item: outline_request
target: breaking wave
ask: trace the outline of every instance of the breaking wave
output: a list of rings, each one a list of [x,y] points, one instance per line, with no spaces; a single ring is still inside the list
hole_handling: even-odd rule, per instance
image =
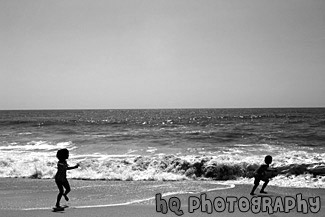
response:
[[[165,155],[142,156],[136,155],[104,155],[95,154],[91,155],[73,155],[67,162],[72,165],[76,163],[80,163],[80,169],[68,171],[68,178],[88,180],[119,180],[124,181],[135,180],[145,180],[150,181],[159,180],[172,181],[181,180],[214,180],[231,181],[239,183],[252,183],[253,173],[264,159],[260,156],[254,157],[250,156],[230,155],[206,156],[193,155],[189,156]],[[298,187],[325,187],[325,170],[324,153],[308,153],[304,151],[293,151],[274,156],[274,164],[271,165],[278,170],[279,175],[273,179],[272,183],[279,186]],[[17,177],[46,179],[53,178],[56,172],[57,159],[55,157],[55,152],[36,152],[32,153],[22,152],[16,152],[13,148],[9,155],[1,151],[0,160],[0,177]],[[55,146],[72,147],[72,144],[68,143],[60,144],[60,143]],[[41,143],[37,145],[47,150],[55,147],[47,147]]]

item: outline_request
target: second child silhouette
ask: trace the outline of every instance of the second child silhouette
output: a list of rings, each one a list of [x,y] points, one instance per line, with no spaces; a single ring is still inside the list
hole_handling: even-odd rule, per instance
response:
[[[261,188],[260,193],[262,193],[266,194],[267,192],[264,191],[266,187],[269,182],[269,178],[266,176],[266,172],[269,170],[269,166],[272,162],[272,156],[268,155],[267,155],[264,160],[265,164],[263,164],[254,172],[254,176],[255,180],[254,181],[254,185],[251,191],[250,195],[255,195],[255,193],[254,193],[258,186],[261,180],[265,182],[264,183]]]

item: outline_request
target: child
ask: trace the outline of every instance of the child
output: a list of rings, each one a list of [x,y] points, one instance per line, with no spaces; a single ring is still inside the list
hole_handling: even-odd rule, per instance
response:
[[[59,190],[59,193],[57,197],[56,208],[60,209],[61,208],[60,203],[62,196],[64,196],[65,200],[68,201],[69,201],[69,197],[68,199],[67,194],[71,191],[70,186],[66,176],[66,171],[69,170],[74,169],[79,167],[79,164],[73,167],[69,167],[66,161],[69,157],[69,151],[66,149],[61,149],[57,151],[57,153],[56,157],[57,157],[59,161],[57,165],[58,166],[57,168],[58,170],[55,176],[55,181]],[[65,187],[65,191],[64,193],[64,189]]]
[[[255,180],[254,181],[254,185],[252,190],[250,194],[251,195],[255,195],[255,193],[254,193],[259,184],[261,180],[265,182],[264,183],[260,191],[260,193],[262,193],[266,194],[267,192],[264,191],[264,190],[269,182],[269,178],[266,175],[266,171],[268,171],[269,166],[272,162],[272,156],[268,155],[267,155],[264,160],[265,164],[262,164],[254,173]]]

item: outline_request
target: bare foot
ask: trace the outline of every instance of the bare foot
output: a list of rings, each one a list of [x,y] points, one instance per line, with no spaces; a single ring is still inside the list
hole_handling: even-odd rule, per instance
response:
[[[63,195],[66,201],[69,201],[69,199],[65,193],[64,195]]]

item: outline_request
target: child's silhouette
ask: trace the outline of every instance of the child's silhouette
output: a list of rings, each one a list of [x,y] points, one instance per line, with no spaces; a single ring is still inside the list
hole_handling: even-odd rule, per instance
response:
[[[264,194],[268,193],[264,191],[264,190],[269,182],[269,178],[267,177],[266,176],[266,171],[268,170],[269,166],[272,162],[272,156],[268,155],[267,155],[264,160],[265,164],[262,164],[254,173],[255,180],[254,181],[254,185],[252,190],[250,194],[250,195],[254,195],[256,193],[254,193],[259,184],[261,180],[265,182],[264,183],[260,191],[260,193],[266,193]]]
[[[69,157],[69,151],[66,149],[61,149],[57,151],[57,153],[56,157],[57,157],[59,161],[57,165],[57,172],[55,176],[55,181],[59,190],[59,193],[57,197],[56,208],[61,208],[60,203],[62,196],[64,196],[65,200],[68,201],[69,199],[67,196],[67,194],[71,191],[70,186],[66,176],[66,171],[69,170],[74,169],[79,167],[79,164],[73,167],[69,167],[66,161]],[[64,193],[64,189],[65,187],[65,191]]]

